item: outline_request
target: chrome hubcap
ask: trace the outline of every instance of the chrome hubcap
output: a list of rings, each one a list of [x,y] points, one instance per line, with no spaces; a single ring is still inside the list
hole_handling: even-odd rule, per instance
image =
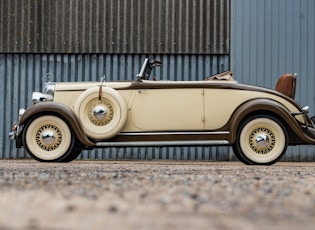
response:
[[[105,107],[101,106],[96,106],[98,107],[95,107],[93,112],[94,116],[97,120],[102,120],[106,117],[107,111]]]
[[[53,124],[48,124],[41,126],[36,132],[36,142],[38,146],[42,149],[46,151],[52,151],[58,148],[62,142],[62,138],[63,138],[61,130],[58,127]]]
[[[110,101],[104,98],[100,100],[96,99],[91,100],[87,105],[87,115],[90,122],[96,126],[105,126],[113,120],[114,114],[114,110],[113,106],[110,102]]]
[[[262,147],[260,148],[264,148],[269,145],[269,137],[265,134],[259,134],[258,136],[257,134],[256,141],[257,146]]]
[[[249,145],[250,147],[255,153],[260,154],[267,154],[271,151],[272,151],[276,144],[276,137],[274,133],[271,129],[262,127],[261,127],[253,130],[249,137]]]
[[[42,140],[43,144],[48,145],[52,145],[54,143],[56,138],[53,131],[44,131],[42,134]]]

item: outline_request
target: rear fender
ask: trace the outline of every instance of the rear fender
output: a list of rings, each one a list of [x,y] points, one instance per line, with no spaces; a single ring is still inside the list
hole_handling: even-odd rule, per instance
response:
[[[19,125],[20,126],[26,125],[29,120],[35,116],[45,114],[55,114],[59,115],[65,119],[71,126],[75,133],[79,141],[85,146],[91,147],[95,145],[94,143],[90,141],[83,130],[83,129],[75,115],[69,108],[62,104],[54,102],[42,102],[44,103],[39,103],[34,105],[25,111],[20,120]]]
[[[229,128],[231,132],[230,135],[230,143],[233,144],[235,143],[237,136],[237,130],[243,120],[252,114],[252,115],[256,115],[260,113],[264,114],[268,114],[276,116],[288,127],[293,131],[300,140],[299,142],[306,143],[304,144],[310,143],[314,143],[314,139],[307,135],[300,126],[296,119],[292,116],[290,111],[282,104],[276,101],[269,99],[264,98],[260,98],[246,102],[236,109],[231,118],[229,124]]]

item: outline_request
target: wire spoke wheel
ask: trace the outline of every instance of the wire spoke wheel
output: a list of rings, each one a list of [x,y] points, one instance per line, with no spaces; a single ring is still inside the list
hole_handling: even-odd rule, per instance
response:
[[[25,128],[23,140],[26,149],[31,156],[41,161],[60,161],[69,155],[73,148],[74,142],[74,136],[67,123],[60,118],[56,116],[50,115],[43,115],[45,116],[40,116],[30,121]]]
[[[238,138],[234,147],[233,148],[237,155],[240,160],[248,164],[272,164],[278,161],[284,155],[288,145],[288,135],[286,130],[280,121],[270,116],[264,115],[260,116],[255,116],[245,121],[240,127],[238,131]]]

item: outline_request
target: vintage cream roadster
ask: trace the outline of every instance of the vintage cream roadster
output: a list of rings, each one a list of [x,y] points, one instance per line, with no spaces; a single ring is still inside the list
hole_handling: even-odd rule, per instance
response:
[[[82,150],[102,147],[125,146],[189,146],[228,145],[232,146],[236,157],[245,164],[272,164],[280,160],[285,153],[288,145],[315,144],[315,135],[314,120],[308,116],[308,107],[301,108],[294,100],[296,77],[292,74],[283,75],[278,82],[275,90],[240,84],[232,78],[229,72],[207,78],[202,81],[158,81],[154,79],[150,80],[150,74],[153,68],[162,63],[146,58],[136,80],[116,82],[73,82],[63,83],[45,82],[45,93],[33,92],[33,105],[26,110],[21,109],[18,123],[14,125],[10,138],[16,141],[17,148],[24,147],[33,158],[40,161],[68,162],[76,158]]]

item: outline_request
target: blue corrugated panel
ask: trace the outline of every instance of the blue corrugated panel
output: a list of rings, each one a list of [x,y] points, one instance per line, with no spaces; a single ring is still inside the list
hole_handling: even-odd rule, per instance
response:
[[[270,88],[274,87],[279,76],[285,73],[290,73],[294,72],[298,73],[296,99],[302,106],[309,105],[311,115],[315,114],[315,96],[314,92],[315,86],[315,18],[314,14],[315,10],[315,0],[231,0],[232,4],[231,10],[232,26],[231,31],[232,45],[231,61],[234,74],[238,81],[247,84],[253,84]],[[286,156],[284,160],[295,161],[315,161],[315,148],[312,146],[300,146],[298,147],[289,147]]]
[[[55,76],[55,81],[98,81],[102,76],[106,76],[107,81],[126,80],[134,79],[140,68],[146,55],[114,55],[82,54],[73,55],[19,54],[0,54],[0,77],[3,83],[0,86],[0,107],[2,108],[0,114],[3,118],[0,123],[0,158],[22,158],[27,157],[23,149],[19,150],[15,148],[14,143],[9,141],[8,134],[11,130],[12,123],[17,120],[19,108],[26,108],[31,105],[31,95],[33,91],[42,91],[44,81],[47,73],[51,73]],[[229,147],[198,147],[142,148],[117,148],[97,149],[90,151],[84,151],[79,157],[83,159],[164,159],[225,160],[229,159]],[[159,79],[180,80],[201,80],[205,77],[210,75],[229,70],[229,55],[164,55],[154,57],[163,61],[163,67],[156,70],[155,74]]]

